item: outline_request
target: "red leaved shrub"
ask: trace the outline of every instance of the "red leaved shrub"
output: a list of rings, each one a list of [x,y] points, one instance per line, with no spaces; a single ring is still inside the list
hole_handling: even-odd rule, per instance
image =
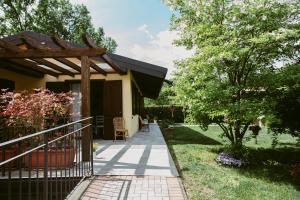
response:
[[[6,124],[8,126],[33,127],[37,130],[41,130],[45,128],[46,123],[55,123],[61,118],[70,117],[70,110],[73,99],[71,93],[55,93],[48,90],[40,89],[36,89],[32,91],[23,91],[19,93],[2,91],[0,95],[0,117],[5,118]]]

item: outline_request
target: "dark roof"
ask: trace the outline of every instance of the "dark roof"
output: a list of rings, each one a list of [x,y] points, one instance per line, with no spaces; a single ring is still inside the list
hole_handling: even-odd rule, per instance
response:
[[[131,70],[142,73],[161,78],[165,78],[167,71],[167,69],[159,66],[148,63],[141,61],[118,55],[117,54],[107,53],[117,65],[118,63],[120,67],[126,70],[130,69]]]
[[[24,42],[20,39],[22,35],[23,36],[28,36],[36,40],[37,41],[42,42],[47,46],[54,49],[59,49],[60,47],[54,43],[52,39],[47,35],[31,31],[24,31],[13,35],[2,38],[3,39],[16,45],[24,44],[22,43]],[[69,45],[73,47],[79,48],[86,47],[83,45],[81,45],[74,43],[66,41]]]
[[[134,76],[135,80],[142,92],[145,97],[153,98],[157,98],[161,89],[164,80],[167,73],[167,69],[163,67],[140,61],[136,60],[126,57],[111,53],[106,53],[112,60],[121,70],[126,72],[126,73],[130,70]],[[26,31],[10,36],[3,38],[1,38],[16,45],[20,45],[24,42],[20,39],[22,35],[29,36],[38,41],[46,45],[51,48],[61,48],[57,46],[49,36],[43,34],[30,31]],[[82,48],[87,46],[79,44],[68,42],[71,46],[77,48]],[[99,57],[98,59],[104,60]]]
[[[159,66],[144,62],[136,60],[126,57],[115,54],[108,53],[108,54],[114,62],[124,70],[131,70],[132,73],[135,80],[142,92],[145,97],[153,98],[157,98],[159,94],[163,84],[163,82],[167,73],[167,69]]]

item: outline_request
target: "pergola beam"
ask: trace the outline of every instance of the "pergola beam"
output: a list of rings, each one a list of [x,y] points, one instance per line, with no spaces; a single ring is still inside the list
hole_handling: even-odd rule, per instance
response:
[[[83,34],[82,37],[83,41],[88,47],[93,48],[98,48],[98,47],[94,42],[87,34]]]
[[[53,42],[58,45],[62,49],[52,49],[31,37],[30,36],[22,35],[21,40],[33,49],[29,49],[23,50],[0,38],[0,47],[4,48],[0,52],[0,58],[9,59],[27,58],[35,61],[41,64],[46,65],[49,67],[66,74],[71,75],[71,72],[66,69],[60,67],[42,58],[51,58],[55,59],[60,62],[79,72],[81,71],[81,67],[65,58],[70,57],[75,57],[79,58],[83,55],[92,57],[103,56],[103,58],[115,71],[119,73],[123,73],[118,66],[115,65],[108,57],[104,55],[106,50],[102,48],[97,47],[95,43],[90,39],[88,35],[84,35],[83,38],[84,41],[89,48],[72,48],[70,44],[63,40],[55,36],[52,37]],[[103,69],[91,60],[89,60],[90,67],[91,67],[99,73],[106,75],[107,71]]]
[[[59,74],[53,71],[43,68],[39,66],[35,63],[31,61],[22,59],[23,60],[17,59],[10,59],[7,61],[10,61],[19,65],[27,67],[40,72],[44,74],[47,74],[57,77]]]
[[[21,39],[32,48],[39,50],[51,50],[50,48],[44,45],[32,38],[28,36],[22,36],[22,38]],[[31,59],[46,65],[54,69],[64,73],[71,76],[73,76],[75,75],[71,72],[52,63],[44,59],[38,58],[34,58],[36,59]],[[56,60],[80,72],[80,67],[68,60],[64,58],[57,58]],[[61,40],[57,37],[55,37],[54,36],[53,41],[57,42],[61,45],[67,46],[66,45],[65,43],[62,43],[66,41]]]
[[[35,58],[58,58],[75,57],[79,57],[83,55],[88,56],[92,56],[92,57],[96,56],[100,56],[104,54],[106,50],[102,48],[93,49],[89,48],[75,48],[71,49],[67,49],[63,50],[59,49],[51,49],[41,50],[31,49],[25,50],[21,52],[10,52],[5,50],[1,50],[0,53],[0,58],[6,58],[4,59],[15,58],[30,58],[28,59]]]
[[[68,49],[72,48],[72,46],[64,40],[63,40],[56,36],[52,36],[51,38],[54,43],[63,49]]]
[[[56,36],[52,36],[54,37],[51,37],[54,43],[60,47],[60,48],[64,49],[68,49],[72,48],[67,42],[61,39]],[[107,74],[105,70],[104,70],[93,62],[94,61],[89,60],[90,66],[91,67],[98,72],[104,75],[106,75]],[[76,57],[80,60],[81,60],[81,57]],[[80,71],[81,70],[75,69],[76,71]]]
[[[11,61],[16,64],[24,66],[31,69],[36,70],[42,73],[47,73],[53,76],[58,76],[58,74],[52,71],[46,69],[39,66],[35,63],[27,60],[21,59],[22,60],[16,59],[11,59],[8,61]],[[15,54],[16,53],[22,53],[26,51],[21,49],[17,46],[15,46],[8,42],[4,40],[0,40],[0,46],[4,49],[5,49],[10,52]],[[26,41],[28,41],[32,42],[33,41],[27,38]],[[42,60],[44,59],[39,59]],[[43,62],[42,64],[44,64]],[[55,66],[54,68],[56,68]]]
[[[14,52],[20,52],[18,53],[23,52],[26,50],[23,50],[14,45],[13,45],[10,43],[2,39],[1,41],[0,39],[0,47],[7,50],[7,51]]]
[[[93,61],[89,60],[90,62],[90,67],[91,67],[98,72],[106,76],[107,74],[107,72],[103,69],[94,63]]]
[[[72,72],[57,65],[47,60],[39,58],[35,58],[37,59],[31,59],[34,61],[40,64],[45,65],[64,74],[74,77],[75,74]]]
[[[42,50],[46,50],[51,49],[45,45],[43,45],[43,44],[28,36],[24,35],[22,35],[20,39],[25,43],[31,47],[35,49]]]
[[[36,78],[42,78],[44,77],[44,73],[38,72],[40,71],[33,70],[24,66],[16,64],[7,60],[0,60],[0,68],[1,68],[16,72],[20,74],[30,76]]]
[[[96,48],[98,48],[96,44],[94,42],[87,34],[83,34],[82,37],[83,40],[85,44],[89,47],[93,49]],[[119,67],[112,63],[112,61],[108,59],[107,60],[103,58],[114,70],[121,74],[122,74],[122,72]],[[96,70],[95,67],[94,69]]]
[[[72,62],[65,58],[58,58],[54,59],[66,65],[75,70],[79,72],[81,72],[81,70],[80,66],[79,66],[76,64]]]
[[[98,47],[94,42],[87,34],[83,34],[82,37],[83,40],[86,45],[91,48],[98,48]],[[95,70],[100,73],[104,74],[105,75],[108,73],[100,67],[90,60],[90,66]]]

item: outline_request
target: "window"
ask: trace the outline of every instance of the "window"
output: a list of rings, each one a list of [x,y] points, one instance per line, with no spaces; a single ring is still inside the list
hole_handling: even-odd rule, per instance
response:
[[[11,91],[15,90],[15,82],[10,80],[4,79],[0,79],[0,90],[3,89],[8,89],[8,91]]]

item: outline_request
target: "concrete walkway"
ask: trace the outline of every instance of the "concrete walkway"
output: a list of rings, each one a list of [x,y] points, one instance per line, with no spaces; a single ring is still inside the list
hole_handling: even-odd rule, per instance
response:
[[[184,200],[186,197],[178,173],[163,137],[159,127],[155,124],[150,124],[150,132],[138,132],[133,137],[126,141],[119,141],[115,142],[102,140],[95,141],[100,147],[96,152],[94,156],[94,171],[95,177],[90,182],[80,199],[85,200],[99,199],[100,200]]]
[[[100,149],[96,151],[96,155],[94,155],[94,175],[138,175],[169,176],[178,176],[178,173],[161,132],[157,124],[150,124],[150,132],[139,132],[137,133],[126,141],[118,141],[114,142],[106,140],[93,141],[100,146]]]

